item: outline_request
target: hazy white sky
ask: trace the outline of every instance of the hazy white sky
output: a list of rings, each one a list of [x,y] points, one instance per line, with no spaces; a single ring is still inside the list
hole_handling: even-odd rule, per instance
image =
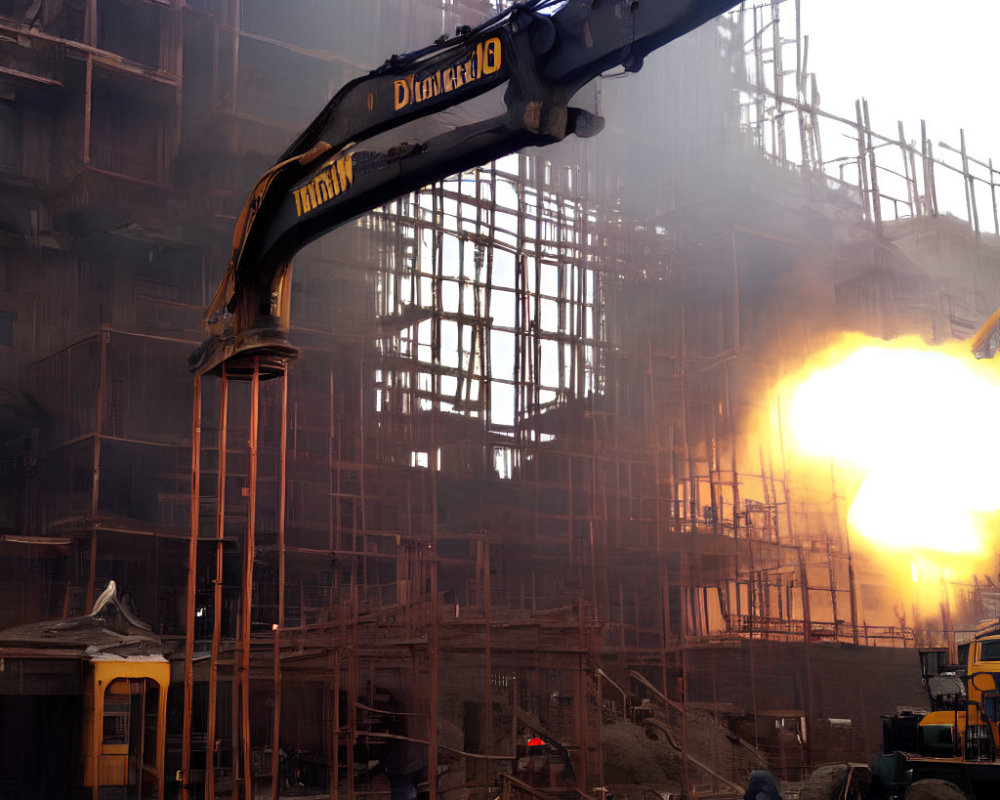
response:
[[[822,107],[829,112],[853,118],[855,99],[867,97],[874,129],[894,136],[898,119],[903,121],[908,139],[918,139],[920,118],[926,119],[930,139],[958,145],[960,127],[965,129],[969,152],[982,159],[1000,159],[1000,93],[996,90],[1000,49],[1000,2],[996,0],[801,0],[802,30],[810,36],[809,69],[817,75]]]

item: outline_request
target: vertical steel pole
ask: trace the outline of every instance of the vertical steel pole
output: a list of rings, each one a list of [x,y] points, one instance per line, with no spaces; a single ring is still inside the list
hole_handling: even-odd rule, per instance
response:
[[[184,692],[181,766],[183,800],[190,798],[189,779],[191,755],[191,733],[193,690],[193,662],[197,557],[200,498],[201,397],[201,374],[195,376],[193,387],[193,404],[190,511],[190,528],[186,598],[185,629]]]
[[[1000,236],[1000,217],[998,217],[998,209],[996,191],[996,184],[994,181],[995,172],[992,159],[989,159],[988,165],[990,177],[990,186],[994,223],[995,233]]]
[[[239,786],[238,782],[242,753],[239,744],[240,738],[240,706],[241,684],[240,675],[241,651],[239,647],[239,637],[241,630],[241,624],[238,620],[235,634],[236,644],[231,655],[230,680],[230,711],[231,771],[233,786],[231,793],[232,800],[239,800]]]
[[[106,687],[103,682],[93,679],[94,698],[93,703],[94,712],[93,717],[93,727],[91,733],[90,754],[91,764],[90,777],[92,782],[91,793],[92,800],[100,800],[101,772],[100,768],[102,744],[104,702]]]
[[[259,406],[259,362],[255,358],[251,386],[251,403],[249,423],[248,450],[248,517],[244,561],[243,591],[241,609],[241,701],[242,711],[241,715],[244,797],[248,800],[253,797],[253,780],[251,764],[251,752],[249,706],[251,613],[254,563],[257,474],[257,449]]]
[[[688,627],[691,600],[690,593],[690,566],[687,552],[681,554],[682,584],[681,600],[682,606],[682,641],[679,650],[681,670],[681,690],[680,694],[681,710],[682,758],[682,793],[686,797],[691,789],[689,766],[687,703],[688,699],[687,684],[687,668],[686,659]]]
[[[867,100],[862,100],[864,133],[870,166],[870,181],[872,208],[877,231],[881,236],[882,230],[881,197],[879,188],[876,156],[872,136]]]
[[[87,45],[95,48],[98,44],[98,0],[87,0],[86,6],[84,28],[84,38]]]
[[[103,326],[98,336],[99,358],[98,384],[95,405],[95,422],[92,451],[92,469],[90,511],[91,534],[90,547],[90,558],[88,568],[88,583],[86,589],[86,612],[90,611],[93,605],[95,594],[96,568],[98,545],[98,529],[97,520],[99,512],[100,470],[103,427],[104,401],[107,373],[107,346],[109,332]]]
[[[272,736],[272,757],[271,761],[272,779],[272,800],[278,800],[280,789],[279,772],[280,768],[279,749],[281,706],[281,680],[279,628],[279,624],[272,624],[273,636],[273,670],[274,706]]]
[[[231,111],[238,112],[239,67],[240,47],[242,31],[241,20],[241,0],[233,0],[232,10],[233,14],[232,25],[233,35],[232,68],[230,91]],[[235,145],[237,135],[235,125],[233,135]]]
[[[490,547],[488,537],[478,542],[482,549],[483,579],[482,591],[484,618],[484,638],[485,684],[484,688],[485,710],[484,718],[485,728],[485,735],[483,739],[484,753],[488,756],[493,755],[493,744],[494,740],[493,729],[492,694],[492,623]],[[491,786],[491,778],[492,766],[491,759],[484,759],[486,785]]]
[[[218,466],[217,489],[215,575],[213,583],[213,627],[211,647],[207,728],[205,795],[206,800],[215,800],[215,755],[218,679],[218,663],[221,632],[224,533],[228,411],[228,381],[224,368],[220,381],[220,398],[218,444]]]
[[[332,706],[330,720],[327,727],[331,753],[330,752],[329,796],[330,800],[339,800],[339,750],[340,728],[339,724],[340,708],[340,702],[339,698],[341,682],[340,677],[340,648],[332,648],[329,656],[331,665],[332,677]]]
[[[90,162],[91,129],[92,123],[93,70],[93,56],[88,53],[85,63],[85,87],[83,117],[82,163],[86,165]]]
[[[285,595],[285,520],[288,386],[287,366],[281,378],[282,384],[281,407],[281,425],[279,453],[278,514],[278,622],[273,626],[274,634],[274,703],[272,749],[272,799],[277,800],[279,793],[278,773],[280,768],[279,749],[281,707],[281,675],[279,645],[279,627],[284,625]]]
[[[808,569],[803,547],[800,543],[797,547],[798,566],[801,584],[801,600],[803,608],[803,640],[806,692],[806,730],[805,753],[807,764],[811,765],[813,761],[813,747],[814,691],[810,644],[811,636],[811,611],[809,595]],[[855,625],[855,636],[857,636],[857,630]]]
[[[354,750],[357,737],[357,712],[360,663],[359,599],[356,569],[351,578],[350,592],[351,608],[351,633],[350,662],[348,666],[347,709],[348,734],[345,757],[345,767],[347,787],[347,800],[354,800],[355,794],[353,765],[354,761]]]
[[[964,129],[960,129],[960,138],[961,154],[963,166],[963,181],[965,185],[967,204],[970,220],[973,226],[977,241],[978,242],[980,235],[980,228],[978,208],[975,192],[975,180],[971,172],[966,146]]]
[[[868,175],[868,164],[866,156],[866,137],[861,107],[861,100],[855,102],[856,118],[856,125],[858,149],[858,169],[859,173],[858,184],[860,199],[863,210],[863,217],[870,222],[873,218],[873,213],[870,202]]]
[[[278,516],[277,525],[279,558],[278,563],[278,618],[277,623],[280,627],[285,625],[285,562],[286,558],[285,547],[286,484],[286,476],[288,392],[288,375],[286,366],[282,377],[281,400],[281,427],[279,451]]]
[[[439,515],[437,485],[438,458],[437,453],[436,424],[438,404],[436,398],[431,414],[431,439],[428,457],[428,464],[430,471],[432,515],[431,527],[430,601],[429,683],[428,746],[428,784],[429,796],[433,798],[437,797],[437,771],[438,755],[437,710],[439,691],[438,661],[439,651],[438,564],[438,527]]]

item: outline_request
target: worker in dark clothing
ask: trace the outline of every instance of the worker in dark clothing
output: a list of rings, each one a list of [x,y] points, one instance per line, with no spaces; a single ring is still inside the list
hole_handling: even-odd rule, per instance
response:
[[[781,796],[776,783],[773,777],[769,772],[762,770],[757,770],[752,772],[749,778],[746,791],[744,795],[744,800],[782,800]]]

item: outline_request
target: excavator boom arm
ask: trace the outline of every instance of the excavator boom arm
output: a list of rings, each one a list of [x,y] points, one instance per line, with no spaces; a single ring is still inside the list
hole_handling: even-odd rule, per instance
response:
[[[296,351],[287,344],[289,264],[295,253],[315,238],[392,199],[427,184],[526,147],[552,144],[572,133],[586,137],[600,131],[603,121],[586,112],[568,107],[573,94],[596,76],[618,66],[637,72],[647,54],[734,6],[737,0],[525,0],[474,29],[461,30],[455,38],[404,56],[394,56],[378,69],[345,85],[254,187],[235,227],[231,261],[204,323],[209,339],[190,357],[191,370],[200,374],[225,369],[237,377],[247,372],[251,358],[272,357],[276,372]]]

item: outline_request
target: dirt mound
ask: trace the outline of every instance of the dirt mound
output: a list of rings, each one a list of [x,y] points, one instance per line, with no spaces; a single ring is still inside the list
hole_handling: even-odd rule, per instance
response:
[[[679,787],[681,772],[681,756],[665,742],[649,738],[642,726],[626,721],[617,721],[612,724],[605,724],[602,731],[605,783],[609,785],[668,785]]]

